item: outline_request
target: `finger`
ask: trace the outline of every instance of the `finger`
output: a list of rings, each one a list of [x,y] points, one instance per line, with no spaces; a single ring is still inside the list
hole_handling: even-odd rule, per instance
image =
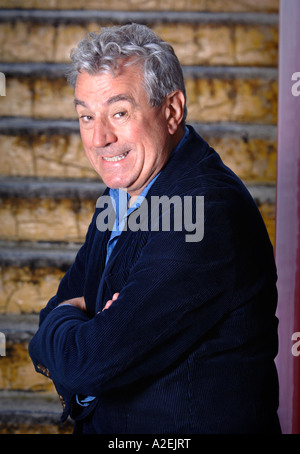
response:
[[[113,302],[113,300],[108,300],[105,305],[103,309],[103,310],[108,309]]]
[[[108,300],[105,305],[103,309],[104,310],[109,308],[114,301],[116,301],[119,295],[119,293],[115,293],[112,298],[113,299]]]

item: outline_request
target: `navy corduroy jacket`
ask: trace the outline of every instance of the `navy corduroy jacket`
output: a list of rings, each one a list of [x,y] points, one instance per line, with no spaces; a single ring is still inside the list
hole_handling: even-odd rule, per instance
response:
[[[278,398],[278,384],[274,358],[277,353],[277,321],[275,314],[277,299],[275,266],[272,247],[260,214],[250,194],[236,175],[223,164],[219,156],[190,126],[189,138],[177,152],[173,154],[146,196],[149,206],[153,196],[179,196],[183,202],[186,196],[204,196],[204,236],[199,242],[187,241],[184,229],[175,229],[171,218],[170,229],[128,229],[122,233],[108,262],[105,267],[106,247],[110,232],[97,229],[97,218],[104,208],[97,208],[89,228],[84,245],[80,249],[74,263],[61,281],[57,293],[41,312],[39,328],[29,345],[29,352],[37,371],[48,374],[66,403],[63,419],[71,412],[77,433],[161,433],[280,433],[277,416]],[[60,302],[84,295],[88,312],[70,306],[56,307]],[[75,395],[97,397],[90,405],[82,410],[75,404]],[[120,296],[108,310],[100,311],[116,291]]]

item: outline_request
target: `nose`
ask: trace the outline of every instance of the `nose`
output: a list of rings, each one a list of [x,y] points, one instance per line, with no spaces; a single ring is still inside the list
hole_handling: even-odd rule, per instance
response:
[[[100,119],[96,120],[94,124],[93,137],[93,146],[96,148],[104,148],[117,141],[117,137],[115,133],[113,131],[110,125],[106,122],[102,121]]]

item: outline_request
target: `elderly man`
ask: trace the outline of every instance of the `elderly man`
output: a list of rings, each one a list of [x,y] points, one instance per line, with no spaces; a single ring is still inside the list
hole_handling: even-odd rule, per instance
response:
[[[70,414],[75,421],[74,433],[178,433],[281,433],[277,417],[278,385],[274,358],[277,354],[276,273],[272,248],[264,225],[255,203],[242,183],[222,162],[219,156],[190,126],[186,126],[186,98],[182,70],[171,46],[160,39],[145,26],[133,24],[105,29],[99,34],[90,34],[72,53],[72,65],[67,78],[75,89],[75,102],[84,150],[91,164],[108,187],[99,200],[84,243],[73,264],[60,283],[57,293],[41,312],[39,329],[30,343],[29,351],[37,371],[50,377],[65,403],[62,420]]]

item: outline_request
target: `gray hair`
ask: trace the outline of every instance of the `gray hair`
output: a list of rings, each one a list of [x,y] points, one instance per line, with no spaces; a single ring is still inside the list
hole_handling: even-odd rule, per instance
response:
[[[101,33],[89,33],[87,37],[79,42],[78,47],[71,51],[71,57],[72,63],[66,74],[68,82],[71,86],[75,88],[77,77],[80,71],[85,71],[91,75],[103,72],[109,72],[113,73],[118,67],[118,60],[135,57],[134,62],[141,62],[143,65],[145,88],[149,96],[149,102],[154,108],[162,105],[165,97],[176,90],[181,90],[186,98],[186,93],[184,79],[182,69],[178,59],[171,45],[162,40],[151,30],[147,27],[143,25],[133,23],[128,25],[102,28]],[[187,111],[185,102],[183,122],[186,119]]]

